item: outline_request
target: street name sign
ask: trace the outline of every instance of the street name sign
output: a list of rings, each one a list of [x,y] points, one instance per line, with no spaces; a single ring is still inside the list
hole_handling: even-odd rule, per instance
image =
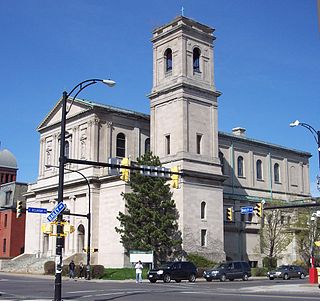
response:
[[[47,217],[47,220],[50,222],[54,221],[61,212],[65,209],[66,205],[62,202],[58,203],[57,205],[51,212]]]
[[[29,213],[34,213],[47,214],[47,210],[46,208],[42,208],[28,207],[28,209],[27,209]]]
[[[251,206],[247,207],[241,207],[241,214],[248,214],[253,213],[253,207]]]

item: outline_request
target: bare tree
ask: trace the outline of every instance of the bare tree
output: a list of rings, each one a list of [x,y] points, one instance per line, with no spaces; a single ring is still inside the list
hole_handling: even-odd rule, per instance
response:
[[[293,237],[292,233],[289,228],[287,223],[284,220],[284,214],[278,209],[274,209],[276,210],[264,211],[264,223],[260,230],[260,241],[261,253],[265,255],[269,258],[269,266],[271,266],[273,259],[277,259],[280,258],[282,252],[286,250],[288,246],[292,241]]]
[[[296,234],[296,238],[297,250],[302,260],[308,265],[310,265],[311,252],[314,252],[315,257],[319,256],[319,250],[312,245],[314,241],[320,240],[320,233],[319,229],[320,227],[320,223],[319,219],[315,218],[312,219],[313,209],[306,209],[301,210],[300,209],[296,223],[295,222],[294,227]]]

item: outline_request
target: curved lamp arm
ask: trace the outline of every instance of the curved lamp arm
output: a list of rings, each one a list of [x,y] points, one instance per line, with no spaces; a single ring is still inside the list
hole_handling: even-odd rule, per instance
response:
[[[299,121],[299,120],[293,121],[295,122],[290,123],[290,127],[302,126],[303,127],[308,129],[312,134],[318,146],[320,146],[319,135],[320,137],[320,131],[316,131],[312,126],[306,123],[302,122]]]
[[[293,121],[295,122],[290,123],[290,127],[295,127],[300,125],[301,126],[309,130],[313,136],[317,144],[318,150],[318,162],[319,174],[320,172],[320,131],[315,130],[312,126],[306,123],[300,122],[299,120]],[[320,178],[318,173],[317,180],[317,188],[320,192]]]
[[[72,100],[70,105],[66,113],[67,114],[68,114],[72,106],[74,101],[80,92],[89,86],[97,83],[98,82],[104,83],[105,84],[110,87],[113,87],[116,83],[115,81],[108,79],[109,80],[103,79],[90,79],[83,81],[74,87],[70,92],[66,94],[66,99],[68,99],[72,94],[74,92],[78,89],[78,90],[75,95],[75,96],[72,97]]]

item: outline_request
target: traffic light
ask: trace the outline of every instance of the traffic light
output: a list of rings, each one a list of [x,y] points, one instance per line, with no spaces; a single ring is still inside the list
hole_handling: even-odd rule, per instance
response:
[[[263,204],[261,203],[257,203],[254,209],[256,211],[256,215],[259,217],[262,217],[263,211]]]
[[[50,236],[53,232],[53,225],[50,223],[45,223],[41,225],[41,231],[45,234],[49,234]]]
[[[233,221],[233,209],[234,208],[230,207],[228,208],[227,209],[227,220],[229,221]]]
[[[170,169],[170,171],[174,174],[171,174],[171,184],[172,188],[177,188],[175,189],[179,188],[179,174],[175,174],[179,172],[179,170],[178,166],[175,166]]]
[[[67,221],[64,225],[64,234],[68,234],[68,233],[70,234],[74,232],[75,231],[75,227],[69,223]]]
[[[165,178],[169,179],[171,178],[170,173],[170,169],[168,168],[157,166],[153,166],[141,165],[137,167],[140,169],[140,174],[144,176],[156,177],[161,178]]]
[[[120,174],[120,179],[126,182],[128,182],[130,177],[130,169],[120,167],[120,171],[121,175]],[[126,157],[121,160],[121,166],[130,166],[130,162],[129,158],[126,158]]]
[[[113,176],[119,176],[120,172],[119,171],[119,166],[117,165],[120,165],[120,159],[115,157],[113,157],[108,159],[108,162],[111,166],[108,167],[108,175]]]
[[[20,218],[22,215],[22,213],[23,201],[17,201],[16,210],[16,218]]]

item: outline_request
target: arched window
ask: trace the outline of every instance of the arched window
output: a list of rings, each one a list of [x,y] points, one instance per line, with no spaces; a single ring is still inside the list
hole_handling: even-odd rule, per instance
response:
[[[201,154],[202,150],[201,151],[202,141],[202,134],[197,134],[196,137],[196,148],[197,154]]]
[[[65,147],[64,154],[66,158],[69,158],[70,152],[70,145],[68,141],[65,142]]]
[[[237,160],[238,176],[239,177],[244,177],[244,160],[242,156],[239,156]]]
[[[261,160],[257,160],[256,163],[256,176],[258,180],[262,180],[263,179],[262,174],[262,162]]]
[[[201,215],[200,213],[201,219],[205,219],[206,217],[206,202],[202,201],[204,202],[201,202]]]
[[[278,163],[275,163],[274,166],[274,181],[275,183],[279,183],[280,181],[280,168]]]
[[[198,48],[194,48],[193,53],[193,68],[194,72],[200,72],[200,49]]]
[[[172,51],[169,47],[165,52],[165,67],[166,72],[172,71]]]
[[[85,239],[84,241],[85,235],[85,230],[83,225],[81,224],[80,224],[77,229],[77,252],[79,253],[83,252],[83,251],[85,244]]]
[[[145,153],[151,152],[150,151],[150,138],[147,138],[145,141]]]
[[[207,244],[207,230],[205,229],[201,229],[201,236],[200,243],[202,247],[205,247]]]
[[[119,157],[125,157],[125,153],[126,139],[125,135],[123,133],[119,133],[117,136],[116,141],[116,156]]]
[[[219,153],[219,157],[221,168],[222,175],[223,174],[225,174],[225,162],[224,155],[220,150]]]

